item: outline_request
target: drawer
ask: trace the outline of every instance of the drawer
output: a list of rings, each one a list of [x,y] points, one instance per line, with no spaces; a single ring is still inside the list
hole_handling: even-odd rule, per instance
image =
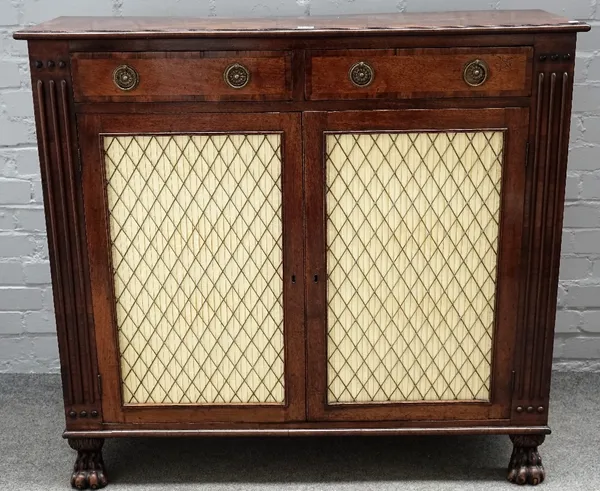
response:
[[[531,89],[532,47],[512,47],[508,48],[465,48],[447,49],[443,48],[370,50],[333,50],[313,51],[309,54],[306,93],[308,98],[313,100],[336,99],[397,98],[495,96],[529,96]]]
[[[241,52],[170,52],[122,53],[75,53],[72,58],[72,71],[75,100],[79,102],[128,101],[162,101],[195,100],[204,101],[291,100],[291,52]]]

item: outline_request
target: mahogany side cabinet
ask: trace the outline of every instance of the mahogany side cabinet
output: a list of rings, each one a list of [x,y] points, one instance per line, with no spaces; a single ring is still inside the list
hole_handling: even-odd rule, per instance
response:
[[[588,26],[537,10],[331,17],[252,19],[59,18],[14,34],[28,43],[53,282],[68,444],[78,452],[71,482],[78,490],[108,484],[101,451],[105,438],[147,436],[507,434],[514,445],[507,478],[516,483],[539,484],[545,476],[538,448],[550,430],[547,424],[576,38]]]

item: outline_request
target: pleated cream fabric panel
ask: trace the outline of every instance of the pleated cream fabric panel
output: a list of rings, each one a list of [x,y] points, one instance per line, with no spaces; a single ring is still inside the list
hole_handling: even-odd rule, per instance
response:
[[[498,243],[503,131],[485,132],[350,134],[329,134],[326,138],[328,309],[328,400],[330,404],[396,401],[489,400]]]
[[[284,403],[284,353],[283,346],[281,136],[276,134],[194,135],[171,136],[105,136],[104,141],[113,270],[124,403],[131,404]]]

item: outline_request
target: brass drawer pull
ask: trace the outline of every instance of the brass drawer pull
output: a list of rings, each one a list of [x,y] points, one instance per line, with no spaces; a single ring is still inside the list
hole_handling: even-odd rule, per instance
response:
[[[114,70],[113,75],[113,80],[116,86],[121,90],[125,91],[129,91],[135,89],[139,83],[139,75],[137,71],[132,67],[128,65],[121,65]]]
[[[355,86],[360,87],[365,87],[369,86],[372,82],[374,78],[374,70],[368,63],[364,62],[358,62],[351,67],[349,71],[349,76],[350,80]]]
[[[488,78],[489,70],[487,63],[482,60],[476,59],[466,64],[464,70],[463,75],[465,82],[469,85],[474,87],[482,85]]]
[[[250,73],[248,69],[244,66],[238,63],[234,63],[227,68],[224,73],[224,79],[227,84],[231,87],[235,89],[240,89],[244,87],[249,83],[250,79]]]

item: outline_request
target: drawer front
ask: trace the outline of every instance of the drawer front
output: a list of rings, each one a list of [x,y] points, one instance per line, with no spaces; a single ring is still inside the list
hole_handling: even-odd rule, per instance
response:
[[[291,100],[291,54],[287,52],[152,52],[148,53],[77,53],[73,55],[72,64],[75,100],[79,102],[129,101],[166,101],[189,100],[210,101],[263,100]]]
[[[340,50],[314,51],[309,54],[306,94],[307,98],[315,100],[338,99],[397,98],[490,96],[528,96],[530,92],[532,49],[528,47],[510,48],[407,49],[389,50]]]

